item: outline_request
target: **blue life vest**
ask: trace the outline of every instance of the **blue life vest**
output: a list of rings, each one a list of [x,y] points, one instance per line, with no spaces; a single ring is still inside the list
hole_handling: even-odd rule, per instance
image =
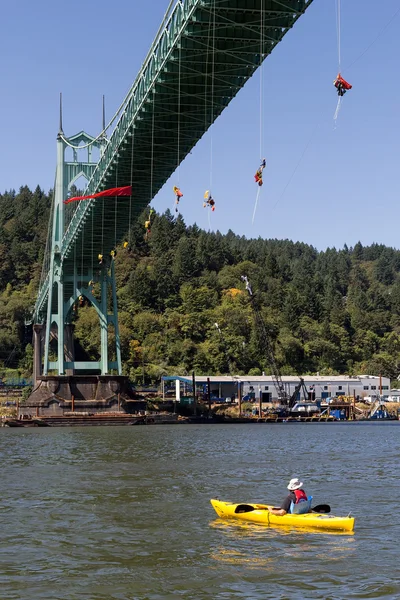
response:
[[[311,511],[312,496],[307,497],[303,490],[295,490],[294,492],[296,496],[296,503],[291,502],[290,509],[290,514],[305,514]]]

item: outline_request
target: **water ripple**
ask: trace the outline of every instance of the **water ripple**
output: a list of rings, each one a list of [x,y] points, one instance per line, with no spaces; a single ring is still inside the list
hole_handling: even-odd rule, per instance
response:
[[[400,449],[398,423],[350,424],[223,425],[86,428],[78,429],[0,429],[2,468],[0,571],[1,600],[161,600],[181,598],[186,600],[301,599],[332,600],[400,597],[400,578],[396,575],[399,525],[395,517]],[[278,503],[285,494],[286,482],[294,475],[303,477],[315,503],[330,503],[335,514],[356,514],[355,535],[333,535],[217,519],[208,500],[214,496],[228,500]]]

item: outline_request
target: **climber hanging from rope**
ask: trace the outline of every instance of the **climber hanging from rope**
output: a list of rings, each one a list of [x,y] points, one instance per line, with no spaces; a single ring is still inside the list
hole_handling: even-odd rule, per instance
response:
[[[265,169],[266,165],[266,158],[262,159],[261,163],[254,176],[255,182],[261,187],[263,184],[263,178],[262,180],[263,174],[263,170]]]
[[[348,90],[352,89],[352,85],[348,83],[345,79],[342,78],[340,73],[339,72],[336,78],[333,83],[336,89],[339,96],[342,97]]]
[[[212,196],[210,192],[210,191],[207,190],[204,195],[204,198],[205,202],[203,202],[203,207],[206,208],[207,206],[211,208],[211,211],[215,211],[215,201]]]
[[[151,208],[150,207],[149,215],[148,219],[145,222],[144,226],[146,231],[145,234],[145,239],[147,240],[151,232],[151,227],[153,219],[153,215],[155,212],[155,210]]]
[[[173,190],[175,194],[175,201],[176,205],[175,212],[178,212],[178,207],[180,199],[183,197],[183,193],[181,191],[179,187],[175,186],[174,185]]]

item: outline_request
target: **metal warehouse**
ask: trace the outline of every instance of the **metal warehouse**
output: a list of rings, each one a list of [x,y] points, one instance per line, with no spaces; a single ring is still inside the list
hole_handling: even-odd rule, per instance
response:
[[[311,375],[302,377],[307,392],[315,399],[324,399],[329,397],[346,396],[354,395],[360,399],[367,396],[386,395],[390,387],[390,378],[371,375],[359,375],[351,377],[346,375],[330,376]],[[277,401],[278,397],[272,376],[195,376],[196,390],[207,394],[208,380],[210,384],[211,399],[237,399],[240,391],[242,399],[250,398],[260,400],[264,402]],[[172,385],[175,389],[176,400],[179,401],[182,396],[192,393],[193,383],[192,376],[182,375],[162,376],[163,395]],[[289,397],[295,392],[295,388],[301,383],[301,376],[282,376],[282,380]]]

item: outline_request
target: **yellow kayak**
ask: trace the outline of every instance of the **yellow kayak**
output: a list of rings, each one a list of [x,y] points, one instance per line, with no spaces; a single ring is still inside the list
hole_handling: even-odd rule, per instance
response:
[[[246,503],[238,504],[212,499],[210,501],[218,516],[224,518],[233,518],[255,523],[266,525],[280,525],[309,528],[315,528],[327,530],[338,530],[350,532],[354,530],[354,517],[338,517],[325,514],[312,512],[304,514],[287,514],[283,516],[278,516],[270,513],[268,509],[273,505],[266,505]]]

